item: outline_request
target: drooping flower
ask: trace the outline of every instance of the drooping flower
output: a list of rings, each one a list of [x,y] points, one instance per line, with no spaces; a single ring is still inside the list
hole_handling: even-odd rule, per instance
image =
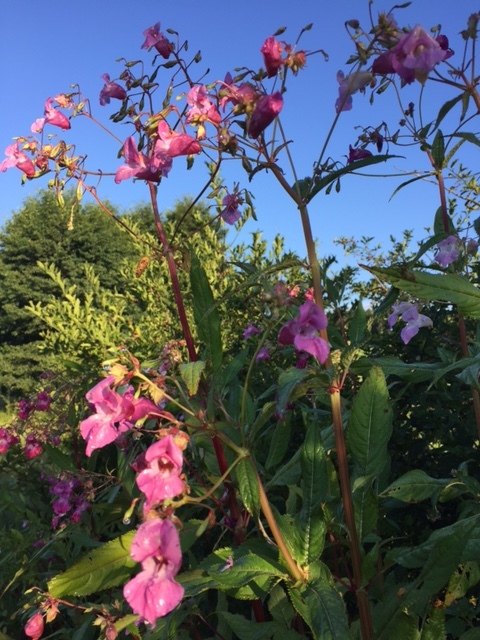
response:
[[[279,69],[283,66],[284,62],[282,55],[284,49],[283,44],[274,37],[270,36],[264,42],[260,50],[263,55],[267,76],[270,77],[277,75]]]
[[[422,83],[426,81],[429,73],[436,65],[450,57],[452,53],[448,48],[448,39],[444,36],[439,40],[433,38],[426,33],[423,28],[417,25],[414,29],[400,38],[393,48],[379,56],[373,63],[372,70],[374,74],[386,75],[392,73],[397,73],[405,84],[411,84],[415,79]]]
[[[412,338],[416,335],[422,327],[433,327],[433,322],[429,317],[419,313],[417,305],[409,302],[402,302],[392,305],[392,312],[386,321],[391,331],[398,320],[400,319],[406,323],[405,327],[401,331],[400,336],[405,345],[409,343]]]
[[[71,128],[70,120],[61,112],[53,106],[55,99],[53,98],[48,98],[45,103],[44,108],[44,117],[36,119],[31,128],[32,132],[37,133],[41,133],[46,124],[50,124],[58,127],[62,129],[67,130]]]
[[[32,412],[34,411],[35,407],[27,400],[23,399],[18,402],[18,410],[17,415],[20,420],[27,420]]]
[[[166,615],[176,607],[183,597],[184,589],[174,579],[180,568],[182,559],[178,531],[171,521],[156,518],[145,522],[139,528],[132,542],[131,557],[142,565],[142,571],[125,585],[123,591],[125,598],[134,612],[147,622],[154,626],[157,619]]]
[[[252,337],[261,333],[261,329],[256,326],[252,324],[249,324],[244,330],[242,336],[243,334],[243,339],[247,340],[248,339]]]
[[[44,619],[42,614],[38,611],[30,617],[26,624],[24,628],[24,632],[26,636],[32,640],[40,640],[43,634],[44,628]]]
[[[161,120],[157,128],[158,138],[155,144],[154,151],[154,156],[162,156],[168,160],[174,157],[185,155],[193,155],[201,152],[201,146],[197,140],[184,133],[178,133],[170,129],[166,121]]]
[[[42,444],[34,435],[31,434],[26,437],[26,443],[24,449],[24,455],[29,461],[39,456],[43,453],[43,449]]]
[[[338,95],[335,105],[336,112],[346,111],[351,110],[353,102],[352,95],[358,91],[362,90],[372,82],[373,77],[371,73],[365,71],[361,72],[359,71],[346,76],[341,70],[337,72],[337,80],[339,84]]]
[[[281,328],[278,338],[279,343],[283,345],[293,345],[298,352],[304,352],[310,354],[321,363],[325,363],[329,356],[330,348],[326,340],[319,336],[319,332],[327,327],[328,322],[325,314],[321,308],[312,301],[307,301],[300,306],[298,314],[296,318],[288,322]]]
[[[222,201],[224,208],[221,212],[220,215],[224,222],[231,225],[235,224],[241,217],[241,212],[239,211],[239,207],[243,202],[242,198],[236,193],[232,193],[225,196]]]
[[[174,48],[172,43],[160,32],[160,24],[159,22],[144,31],[145,40],[141,47],[143,49],[149,49],[154,47],[163,58],[168,59]]]
[[[36,173],[35,167],[31,159],[19,149],[18,143],[13,143],[5,148],[5,154],[6,158],[0,162],[0,171],[4,172],[10,168],[15,167],[22,171],[28,178],[32,178]]]
[[[185,483],[181,476],[183,461],[182,451],[177,445],[172,435],[167,435],[149,447],[145,453],[144,458],[145,467],[138,475],[136,481],[139,488],[146,497],[144,509],[147,513],[153,506],[165,500],[170,499],[181,494],[185,491]]]
[[[367,158],[368,157],[372,156],[372,153],[366,149],[358,148],[354,148],[349,144],[349,152],[347,162],[350,163]]]
[[[12,445],[18,443],[18,437],[13,434],[8,431],[10,430],[0,427],[0,455],[6,454]]]
[[[446,238],[437,244],[437,252],[435,256],[435,261],[443,267],[447,267],[459,258],[461,250],[461,243],[458,237],[454,235],[451,235]]]
[[[119,167],[116,172],[114,180],[117,184],[126,179],[134,177],[145,180],[149,182],[159,182],[160,178],[168,176],[172,163],[171,157],[164,154],[156,153],[149,157],[139,151],[134,138],[131,136],[125,141],[122,152],[125,159],[125,164]]]
[[[86,455],[90,456],[95,449],[101,448],[115,441],[120,434],[129,430],[135,422],[149,415],[154,415],[158,413],[157,407],[151,402],[145,398],[135,399],[128,392],[123,396],[113,390],[110,385],[114,382],[114,377],[110,376],[101,381],[86,394],[86,399],[94,406],[96,413],[82,421],[79,426],[82,437],[87,441]]]
[[[124,101],[127,96],[125,89],[115,82],[111,81],[108,73],[106,73],[101,76],[105,83],[100,93],[99,100],[101,105],[103,106],[110,103],[110,99],[113,98]]]
[[[247,127],[247,133],[252,138],[257,138],[273,121],[278,115],[282,109],[283,105],[283,98],[280,92],[277,92],[271,95],[267,94],[260,96],[256,103]]]

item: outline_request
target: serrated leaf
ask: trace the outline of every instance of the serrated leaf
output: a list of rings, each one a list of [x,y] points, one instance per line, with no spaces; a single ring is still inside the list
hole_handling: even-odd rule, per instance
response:
[[[346,612],[344,603],[339,594],[332,585],[325,581],[317,581],[309,585],[301,595],[295,588],[289,591],[292,603],[295,608],[309,626],[315,640],[346,640],[350,637]]]
[[[217,588],[221,585],[222,589],[227,588],[229,589],[241,587],[258,578],[275,579],[286,579],[287,575],[284,567],[272,559],[263,557],[255,553],[248,549],[237,548],[233,549],[227,547],[216,551],[202,562],[201,565],[205,571],[216,583]]]
[[[270,439],[270,445],[265,467],[268,470],[278,466],[278,465],[283,459],[288,449],[292,428],[292,424],[291,415],[287,414],[285,418],[277,421],[272,437]]]
[[[449,481],[444,479],[436,479],[431,477],[422,470],[417,469],[408,472],[395,481],[379,495],[384,498],[388,497],[409,503],[417,503],[432,497],[437,494],[447,485]]]
[[[89,552],[79,561],[62,573],[55,576],[48,581],[48,591],[53,597],[60,598],[68,595],[81,596],[86,596],[99,591],[119,585],[127,581],[131,575],[131,571],[137,564],[131,557],[129,552],[135,531],[131,531]]]
[[[460,312],[469,317],[480,318],[480,290],[467,279],[456,274],[433,274],[422,271],[394,268],[372,268],[366,267],[370,272],[401,290],[409,293],[413,296],[426,301],[436,300],[456,304]]]
[[[445,152],[445,146],[444,137],[442,132],[439,128],[432,143],[431,154],[434,161],[434,165],[436,169],[442,169],[444,164]]]
[[[365,337],[367,322],[366,314],[361,301],[358,301],[351,319],[348,326],[348,338],[353,345],[361,344]]]
[[[206,362],[198,360],[198,361],[186,363],[180,363],[179,368],[180,376],[187,387],[188,391],[191,396],[197,393],[201,376],[206,366]]]
[[[192,253],[191,260],[190,277],[193,299],[193,309],[195,321],[199,337],[205,345],[211,359],[214,369],[219,369],[223,355],[221,333],[220,317],[207,276],[197,256]]]
[[[378,477],[384,468],[387,460],[387,444],[390,438],[392,430],[392,415],[386,381],[383,371],[378,367],[372,367],[368,377],[362,385],[353,401],[347,432],[347,445],[355,464],[357,476],[369,476]]]
[[[375,478],[371,476],[362,477],[356,479],[352,488],[352,493],[356,526],[359,540],[363,541],[368,534],[375,530],[378,518],[378,499],[373,489],[373,485]]]
[[[257,473],[250,458],[240,460],[236,467],[236,472],[238,483],[240,496],[245,507],[251,515],[258,515],[260,506],[259,490]]]

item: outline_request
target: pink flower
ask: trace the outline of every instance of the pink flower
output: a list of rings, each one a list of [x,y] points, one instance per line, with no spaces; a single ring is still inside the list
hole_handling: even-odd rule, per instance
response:
[[[437,245],[437,252],[435,256],[435,261],[443,267],[447,267],[459,258],[461,249],[461,243],[457,236],[451,234],[450,236],[441,241]]]
[[[160,31],[160,23],[157,23],[144,31],[145,40],[141,47],[143,49],[149,49],[154,47],[163,58],[168,59],[174,48],[172,43],[168,41]]]
[[[249,324],[245,329],[243,332],[243,339],[247,340],[248,339],[252,337],[261,333],[261,329],[252,324]]]
[[[404,83],[410,84],[416,79],[422,83],[426,81],[429,72],[439,63],[450,57],[452,53],[448,48],[448,40],[444,35],[440,40],[431,38],[419,25],[401,38],[392,49],[380,55],[374,62],[372,68],[372,73],[382,75],[397,73]]]
[[[330,348],[326,340],[319,336],[319,331],[327,327],[328,322],[324,312],[313,301],[307,301],[300,306],[298,316],[284,325],[279,332],[278,340],[280,344],[285,345],[293,344],[296,350],[300,352],[305,352],[313,356],[322,364],[328,359]]]
[[[226,223],[232,225],[236,223],[240,218],[241,214],[238,208],[244,201],[235,193],[232,194],[228,194],[223,198],[222,203],[224,205],[224,209],[221,211],[220,216]]]
[[[34,640],[40,640],[44,630],[44,622],[43,615],[38,611],[30,617],[25,626],[24,631],[25,635]]]
[[[14,435],[10,433],[6,428],[0,427],[0,455],[3,455],[7,453],[10,447],[18,442],[18,438]]]
[[[277,75],[279,69],[283,66],[284,62],[282,58],[283,47],[281,42],[277,41],[275,37],[271,36],[266,39],[260,50],[263,55],[265,65],[268,77],[272,77]]]
[[[124,101],[127,96],[125,89],[117,83],[110,80],[110,75],[106,73],[102,75],[102,78],[105,82],[104,86],[101,91],[99,97],[100,105],[105,105],[110,103],[110,98],[113,98]]]
[[[95,408],[96,413],[80,422],[80,430],[82,437],[87,441],[86,455],[90,456],[95,449],[101,448],[115,441],[120,434],[129,430],[135,422],[147,416],[157,414],[158,410],[153,403],[144,398],[134,399],[131,394],[127,393],[123,396],[114,391],[110,386],[114,381],[114,377],[110,376],[101,381],[86,394],[86,398]]]
[[[267,347],[261,347],[258,352],[255,358],[257,362],[270,360],[271,356],[269,351]]]
[[[432,319],[418,312],[417,305],[407,302],[400,302],[392,306],[392,312],[387,321],[388,326],[391,330],[400,317],[406,324],[400,334],[402,340],[406,345],[417,334],[422,327],[433,327]]]
[[[125,142],[122,152],[126,163],[117,169],[114,180],[117,184],[124,180],[134,177],[151,182],[159,182],[160,178],[168,176],[172,163],[171,158],[163,154],[157,153],[150,157],[145,156],[144,154],[138,151],[137,146],[133,137],[129,137]]]
[[[43,453],[43,448],[41,443],[36,437],[32,435],[28,435],[26,439],[26,443],[24,449],[24,455],[29,461],[39,456]]]
[[[283,105],[283,99],[280,92],[277,92],[271,95],[263,94],[257,101],[251,117],[249,121],[247,129],[248,135],[252,138],[257,138],[273,121],[278,115],[282,109]]]
[[[209,122],[215,126],[218,126],[222,119],[216,107],[212,102],[204,86],[202,85],[194,85],[189,91],[187,95],[187,102],[189,106],[187,113],[187,122],[192,125],[198,127],[197,135],[199,139],[203,139],[206,135],[204,123]]]
[[[346,77],[342,71],[337,71],[337,80],[339,84],[339,94],[335,104],[336,112],[346,111],[351,110],[353,101],[351,96],[358,91],[362,91],[372,81],[373,77],[370,72],[356,72]]]
[[[170,499],[181,494],[185,491],[185,483],[181,476],[183,461],[183,455],[181,449],[176,445],[173,437],[169,434],[149,447],[145,454],[145,467],[138,475],[136,481],[138,488],[147,496],[144,508],[147,513],[155,505],[165,500]]]
[[[38,392],[34,407],[38,411],[48,411],[52,402],[52,398],[46,391]]]
[[[24,172],[28,178],[32,178],[35,174],[36,171],[33,163],[19,148],[18,143],[14,143],[5,148],[5,154],[6,158],[0,162],[0,171],[4,172],[10,168],[15,167]]]
[[[223,82],[222,87],[219,92],[220,98],[220,105],[223,110],[230,101],[234,106],[233,112],[236,114],[242,113],[246,111],[250,112],[253,108],[253,106],[259,95],[253,85],[249,83],[244,83],[239,86],[233,84],[233,80],[231,74],[227,73]]]
[[[53,99],[49,98],[45,103],[44,118],[44,124],[50,124],[58,127],[65,130],[70,129],[71,125],[69,120],[64,114],[53,107]]]
[[[347,160],[348,163],[350,163],[367,158],[368,157],[373,156],[371,152],[365,149],[359,148],[353,148],[349,144],[349,154]]]
[[[157,127],[158,138],[155,144],[154,151],[155,156],[159,155],[165,158],[171,158],[184,155],[193,155],[201,152],[201,145],[192,137],[184,133],[178,133],[170,129],[166,121],[161,120]]]
[[[27,420],[30,415],[35,408],[28,400],[23,399],[18,402],[18,418],[21,420]]]
[[[183,598],[184,590],[174,579],[180,568],[182,559],[178,531],[170,520],[154,519],[141,524],[132,542],[131,553],[132,558],[142,564],[142,571],[125,585],[123,590],[124,596],[134,612],[138,614],[142,619],[153,625],[159,617],[163,617],[175,608]]]

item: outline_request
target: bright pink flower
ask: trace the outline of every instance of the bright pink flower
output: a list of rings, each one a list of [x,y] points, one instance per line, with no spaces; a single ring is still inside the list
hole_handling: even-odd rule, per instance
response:
[[[260,50],[263,55],[268,78],[277,75],[279,69],[283,66],[284,62],[282,58],[282,53],[284,49],[283,45],[275,37],[271,36],[266,39]]]
[[[140,615],[142,619],[153,625],[159,617],[165,616],[177,606],[183,597],[184,589],[174,579],[180,568],[182,559],[178,531],[170,520],[154,519],[141,524],[135,536],[131,548],[131,557],[142,564],[142,571],[125,585],[123,590],[124,596],[134,612]]]
[[[46,124],[50,124],[58,127],[62,129],[70,129],[71,125],[69,119],[62,113],[53,107],[53,99],[49,98],[45,103],[44,120]]]
[[[145,40],[141,47],[144,49],[149,49],[154,47],[163,58],[168,59],[174,48],[172,43],[168,41],[166,37],[160,32],[160,23],[157,23],[144,31]]]
[[[460,257],[461,249],[461,243],[458,237],[454,235],[451,235],[446,238],[437,244],[437,252],[434,260],[443,267],[447,267],[454,262]]]
[[[221,82],[222,87],[219,92],[220,98],[220,105],[223,110],[230,101],[234,106],[233,112],[237,114],[251,111],[255,102],[259,96],[259,95],[254,86],[249,83],[244,83],[239,86],[234,85],[231,74],[227,73],[222,84]]]
[[[18,443],[18,438],[14,435],[10,433],[6,428],[0,427],[0,455],[6,454],[11,446]]]
[[[235,193],[231,194],[228,194],[223,198],[222,203],[224,205],[224,209],[221,211],[220,216],[227,224],[233,225],[240,219],[241,215],[239,207],[244,201]]]
[[[43,448],[41,443],[36,437],[32,435],[28,435],[26,439],[26,443],[24,449],[24,455],[29,461],[39,456],[43,453]]]
[[[257,101],[247,128],[248,135],[252,138],[257,138],[273,121],[278,115],[282,109],[283,105],[283,99],[280,92],[277,92],[271,95],[262,95]]]
[[[389,328],[392,329],[400,317],[406,324],[400,334],[402,340],[406,345],[419,332],[420,328],[425,327],[431,328],[433,324],[432,320],[428,317],[418,312],[417,305],[407,302],[401,302],[393,305],[391,314],[388,318],[387,323]]]
[[[187,122],[192,125],[198,127],[197,137],[202,140],[206,135],[204,123],[209,122],[215,126],[218,126],[222,119],[215,105],[211,100],[204,85],[194,85],[189,91],[187,95],[187,102],[189,106],[187,113]]]
[[[169,158],[185,155],[193,155],[201,152],[201,145],[192,137],[184,133],[178,133],[170,129],[166,121],[160,120],[157,130],[158,134],[158,138],[155,144],[154,150],[154,154]]]
[[[101,381],[86,394],[86,399],[94,406],[96,413],[80,422],[80,430],[82,437],[87,441],[86,455],[90,456],[95,449],[101,448],[115,441],[120,434],[129,430],[135,422],[147,416],[157,414],[158,410],[153,403],[144,398],[134,399],[130,392],[122,396],[113,390],[110,385],[114,382],[114,377],[110,376]]]
[[[149,447],[145,454],[145,462],[146,466],[138,475],[136,481],[139,488],[146,496],[145,511],[149,511],[153,506],[165,500],[170,499],[181,494],[185,491],[185,484],[181,476],[183,461],[183,455],[181,449],[176,445],[173,437],[169,434]]]
[[[125,164],[118,168],[115,175],[115,183],[119,183],[124,180],[134,177],[151,182],[159,182],[160,178],[168,176],[172,163],[171,158],[163,154],[155,154],[150,157],[145,156],[143,153],[139,152],[135,141],[133,137],[129,137],[125,142],[122,153],[125,159]]]
[[[117,83],[110,80],[110,75],[106,73],[102,75],[102,78],[105,82],[104,86],[101,91],[99,97],[100,105],[105,105],[110,103],[110,98],[113,98],[124,101],[127,96],[125,89]]]
[[[0,162],[0,171],[4,172],[10,168],[15,167],[24,172],[27,177],[30,178],[34,176],[36,171],[33,163],[19,148],[18,143],[13,143],[6,148],[5,151],[6,158]]]
[[[374,62],[372,68],[372,73],[382,75],[397,73],[404,83],[410,84],[416,79],[422,83],[426,81],[429,72],[439,63],[450,57],[452,53],[448,48],[448,40],[444,35],[440,40],[434,39],[425,32],[419,25],[401,38],[393,48],[379,56]]]
[[[44,630],[44,619],[42,614],[38,611],[31,616],[24,627],[24,634],[33,640],[40,640]]]
[[[313,356],[322,364],[327,360],[330,350],[328,343],[324,339],[319,336],[319,331],[326,328],[328,323],[326,316],[322,309],[312,301],[307,301],[300,306],[298,316],[284,325],[279,332],[278,340],[280,344],[285,345],[293,344],[296,350],[300,352],[305,352]]]

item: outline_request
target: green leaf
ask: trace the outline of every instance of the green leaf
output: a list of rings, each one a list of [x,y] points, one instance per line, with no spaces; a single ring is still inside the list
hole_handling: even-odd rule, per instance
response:
[[[353,401],[347,433],[347,444],[357,470],[357,475],[378,477],[384,468],[387,460],[387,444],[390,438],[392,430],[392,415],[385,377],[382,370],[378,367],[372,367],[368,376]]]
[[[444,164],[445,154],[445,146],[444,137],[442,132],[439,128],[432,143],[431,153],[434,163],[436,169],[442,169]]]
[[[448,607],[454,602],[464,596],[470,588],[476,585],[480,580],[480,568],[477,562],[471,561],[459,565],[451,577],[445,594],[445,606]]]
[[[323,580],[310,583],[301,595],[297,588],[289,591],[292,603],[295,608],[309,626],[315,640],[346,640],[350,637],[346,612],[344,603],[340,595],[331,584]]]
[[[283,419],[277,421],[273,434],[270,438],[270,445],[265,467],[268,470],[278,466],[283,459],[288,449],[292,430],[292,422],[291,415],[287,414]]]
[[[452,134],[452,136],[461,138],[477,146],[480,146],[480,139],[474,134],[470,132],[459,132],[461,133],[456,133]]]
[[[352,488],[352,493],[356,526],[359,540],[363,541],[368,534],[376,529],[378,517],[378,499],[373,489],[373,485],[375,478],[371,476],[363,476],[356,479]]]
[[[357,345],[362,343],[365,337],[367,322],[366,314],[361,301],[359,301],[356,306],[348,327],[348,338],[353,345]]]
[[[226,547],[216,551],[202,562],[201,566],[214,582],[216,588],[229,589],[241,587],[259,578],[274,579],[287,579],[286,569],[275,560],[261,556],[248,549]]]
[[[132,568],[138,564],[130,557],[129,549],[136,531],[131,531],[89,552],[79,561],[62,573],[51,578],[48,583],[48,591],[54,598],[61,598],[68,595],[85,596],[126,582],[130,578]]]
[[[279,414],[282,414],[286,407],[295,388],[303,382],[309,374],[308,369],[299,369],[295,367],[291,367],[280,374],[278,382],[277,401],[277,410]]]
[[[214,369],[219,369],[223,355],[221,336],[220,316],[217,308],[207,276],[197,256],[194,253],[191,258],[190,279],[193,297],[193,309],[195,321],[199,337],[205,345],[210,356]]]
[[[255,621],[249,620],[243,616],[222,611],[218,614],[227,624],[238,640],[268,640],[274,637],[280,637],[284,640],[294,640],[302,638],[296,632],[288,630],[282,625],[274,621],[263,622],[261,623]]]
[[[328,484],[328,473],[326,465],[326,454],[321,437],[321,433],[318,422],[311,420],[310,416],[304,415],[304,421],[308,424],[310,418],[310,422],[307,428],[307,432],[303,446],[301,458],[302,474],[302,487],[303,501],[302,508],[308,512],[317,506],[318,503],[325,498],[325,488]]]
[[[369,271],[383,280],[387,281],[399,289],[409,293],[413,296],[427,301],[434,300],[453,303],[457,305],[460,312],[469,317],[480,318],[480,290],[465,278],[456,274],[433,274],[421,271],[396,268],[372,268],[366,267]]]
[[[457,233],[450,216],[447,214],[448,227],[446,230],[445,228],[443,212],[443,209],[440,205],[435,213],[433,229],[436,236],[441,236],[437,241],[437,243],[444,238],[446,234],[452,234]]]
[[[201,376],[205,368],[206,364],[205,362],[200,360],[193,362],[179,364],[179,371],[182,378],[187,387],[188,391],[191,396],[197,393]]]
[[[416,503],[427,499],[439,493],[446,484],[448,484],[448,480],[432,478],[422,470],[413,470],[408,472],[395,481],[379,495],[384,498],[389,497],[408,503]]]
[[[245,507],[249,512],[250,514],[255,515],[259,513],[260,503],[257,474],[250,458],[240,460],[236,467],[236,472],[239,488],[240,496]]]
[[[456,104],[462,100],[463,94],[459,94],[452,99],[444,103],[439,110],[435,124],[433,129],[437,129],[437,128],[448,113]]]
[[[445,640],[446,636],[445,621],[445,608],[433,608],[423,627],[420,640]]]

